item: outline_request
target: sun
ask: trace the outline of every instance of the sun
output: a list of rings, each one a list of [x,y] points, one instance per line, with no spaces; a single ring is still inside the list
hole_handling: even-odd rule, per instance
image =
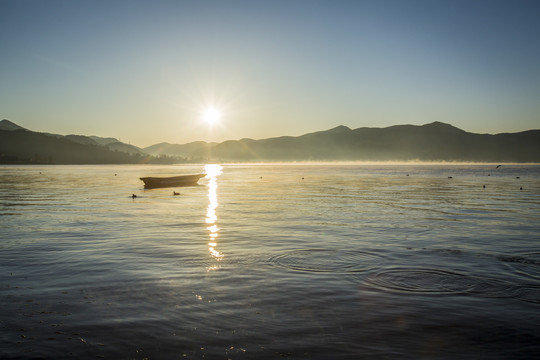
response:
[[[213,125],[219,123],[221,119],[221,112],[217,109],[212,107],[204,110],[202,117],[203,121],[205,122],[209,125]]]

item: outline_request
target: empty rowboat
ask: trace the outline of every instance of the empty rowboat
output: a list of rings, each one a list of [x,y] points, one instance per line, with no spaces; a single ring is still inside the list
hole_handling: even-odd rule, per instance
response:
[[[206,176],[205,174],[196,174],[194,175],[187,175],[168,177],[143,177],[139,178],[144,182],[145,189],[158,188],[170,187],[181,186],[191,186],[196,185],[199,179]]]

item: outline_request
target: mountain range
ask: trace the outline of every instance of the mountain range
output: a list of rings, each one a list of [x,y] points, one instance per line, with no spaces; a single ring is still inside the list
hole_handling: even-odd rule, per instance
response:
[[[63,135],[30,131],[4,118],[0,123],[0,164],[90,164],[153,163],[178,163],[186,159],[167,156],[152,156],[135,146],[123,143],[114,138],[105,138],[94,136],[72,135]]]
[[[514,133],[486,134],[470,133],[445,123],[435,122],[419,126],[413,125],[399,125],[383,128],[361,128],[353,129],[343,126],[294,137],[286,136],[257,140],[251,139],[231,140],[218,143],[199,141],[186,144],[176,144],[162,143],[143,148],[120,142],[116,139],[77,135],[61,135],[32,132],[8,120],[1,120],[0,125],[0,163],[52,163],[56,164],[79,163],[173,163],[213,161],[224,162],[317,161],[463,161],[486,162],[540,162],[540,129]]]

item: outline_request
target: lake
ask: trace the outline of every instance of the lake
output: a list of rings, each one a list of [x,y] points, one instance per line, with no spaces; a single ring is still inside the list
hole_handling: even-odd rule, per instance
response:
[[[206,165],[0,166],[0,358],[225,359],[529,359],[540,354],[540,165],[509,165],[323,164],[237,164],[233,165]],[[202,173],[209,174],[197,186],[144,190],[139,177]]]

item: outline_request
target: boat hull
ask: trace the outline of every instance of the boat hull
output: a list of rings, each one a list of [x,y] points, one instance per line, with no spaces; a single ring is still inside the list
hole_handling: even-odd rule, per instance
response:
[[[205,176],[205,174],[197,174],[193,175],[188,175],[169,177],[143,177],[139,178],[144,182],[144,189],[161,188],[167,187],[188,186],[192,186],[196,185],[199,179]]]

